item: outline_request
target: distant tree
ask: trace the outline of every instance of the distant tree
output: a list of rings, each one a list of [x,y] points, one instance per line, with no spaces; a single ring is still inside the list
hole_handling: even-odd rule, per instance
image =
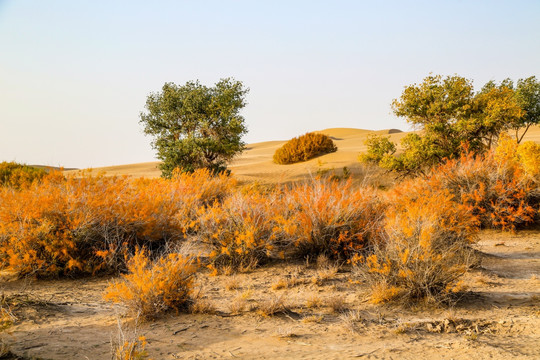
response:
[[[368,148],[367,152],[360,155],[359,160],[366,163],[374,163],[378,164],[385,158],[393,155],[396,151],[396,144],[390,141],[390,137],[384,137],[380,135],[370,134],[367,138],[364,143]]]
[[[249,90],[242,83],[231,78],[219,80],[212,88],[202,85],[197,81],[191,81],[181,86],[171,83],[165,83],[160,92],[149,94],[146,103],[146,112],[140,112],[140,121],[144,126],[145,133],[154,137],[152,144],[157,151],[158,158],[162,161],[160,168],[164,177],[170,177],[174,169],[190,172],[200,168],[207,168],[216,173],[226,170],[226,165],[232,158],[243,150],[245,145],[241,138],[247,131],[243,118],[240,114],[240,110],[246,106],[245,97]]]

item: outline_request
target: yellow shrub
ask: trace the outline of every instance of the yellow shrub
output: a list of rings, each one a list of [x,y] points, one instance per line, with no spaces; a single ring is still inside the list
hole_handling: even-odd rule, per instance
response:
[[[273,161],[278,164],[290,164],[305,161],[321,155],[337,151],[337,148],[330,137],[324,134],[312,133],[307,133],[304,135],[290,140],[281,147],[276,150],[273,157]]]
[[[199,241],[209,246],[211,250],[209,258],[213,269],[226,266],[236,270],[249,269],[265,262],[273,253],[277,253],[276,243],[277,237],[275,232],[277,224],[276,219],[280,211],[280,203],[273,193],[263,194],[255,190],[247,191],[230,195],[220,203],[216,203],[210,207],[202,209],[199,219],[199,230],[197,234]]]
[[[30,166],[20,164],[13,162],[0,162],[0,186],[8,186],[16,188],[24,187],[29,186],[32,182],[41,180],[47,173],[45,170]]]
[[[476,222],[469,210],[452,201],[452,197],[448,191],[440,190],[432,190],[423,181],[407,182],[388,194],[390,205],[386,212],[386,220],[384,241],[374,244],[371,255],[365,258],[360,266],[361,272],[371,285],[373,303],[399,300],[414,301],[418,300],[441,301],[449,299],[468,267],[470,255],[469,244],[475,240]]]
[[[518,160],[525,172],[531,176],[537,178],[540,176],[540,144],[531,141],[527,141],[519,145],[517,149],[517,154]]]
[[[172,309],[177,311],[186,308],[190,300],[196,268],[193,260],[176,253],[172,253],[154,262],[150,261],[145,251],[137,249],[133,257],[127,261],[128,273],[122,276],[122,280],[114,282],[107,288],[104,296],[106,300],[116,303],[123,303],[134,313],[146,318],[151,318],[165,311]]]

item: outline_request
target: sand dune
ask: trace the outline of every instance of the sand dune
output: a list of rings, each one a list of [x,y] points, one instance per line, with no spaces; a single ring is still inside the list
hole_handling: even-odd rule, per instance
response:
[[[402,138],[409,133],[394,129],[380,130],[376,131],[352,128],[328,128],[317,132],[331,136],[338,148],[337,152],[319,157],[302,163],[287,165],[277,165],[272,162],[272,157],[276,149],[283,145],[287,140],[259,142],[247,145],[246,150],[231,163],[229,167],[233,174],[241,181],[252,181],[269,182],[292,181],[307,177],[321,170],[334,169],[339,172],[346,166],[353,174],[362,170],[358,160],[359,153],[366,151],[365,141],[370,134],[384,135],[389,136],[392,141],[399,143]],[[108,175],[127,175],[147,177],[160,177],[158,162],[141,163],[95,168],[94,172],[104,172]],[[540,142],[540,127],[536,126],[529,130],[524,140]],[[65,173],[74,173],[73,169]]]

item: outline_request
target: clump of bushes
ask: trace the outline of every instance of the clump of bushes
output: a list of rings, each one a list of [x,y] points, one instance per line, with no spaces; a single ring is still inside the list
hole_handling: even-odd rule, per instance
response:
[[[373,244],[372,252],[366,258],[357,258],[360,262],[360,272],[371,286],[371,298],[374,303],[393,301],[402,301],[408,303],[420,301],[430,301],[439,302],[449,300],[453,294],[460,291],[460,279],[468,269],[472,253],[469,246],[475,239],[477,223],[470,210],[453,202],[451,193],[444,190],[433,190],[424,182],[409,182],[400,186],[389,194],[389,205],[385,215],[384,235],[382,241]]]
[[[211,251],[209,255],[210,264],[207,266],[217,272],[223,267],[227,267],[237,270],[247,270],[264,263],[273,255],[277,253],[279,236],[277,229],[277,220],[282,207],[274,192],[264,194],[257,190],[233,193],[221,202],[207,208],[203,208],[198,220],[198,231],[197,236],[199,241],[209,246]]]
[[[13,162],[0,162],[0,186],[8,186],[18,188],[29,185],[34,181],[42,179],[47,173],[46,171],[42,169]]]
[[[496,149],[484,155],[474,155],[470,153],[464,153],[460,158],[448,161],[432,170],[427,179],[431,187],[448,190],[456,203],[465,205],[471,209],[473,214],[478,217],[483,227],[499,228],[510,230],[530,224],[537,220],[540,201],[540,190],[538,186],[538,168],[540,168],[540,147],[533,143],[528,142],[518,145],[514,140],[507,136],[502,136]]]
[[[126,305],[131,312],[145,318],[153,318],[162,313],[171,309],[177,311],[187,309],[190,301],[193,288],[194,276],[197,268],[193,259],[181,255],[177,253],[171,253],[154,262],[150,260],[146,250],[137,249],[134,255],[127,262],[127,274],[122,275],[122,280],[111,283],[105,292],[104,298],[109,301]]]
[[[346,260],[368,247],[371,243],[376,242],[380,234],[385,206],[375,190],[367,187],[354,187],[352,181],[335,181],[322,179],[295,185],[283,192],[285,211],[281,211],[280,228],[287,242],[289,256],[298,257],[309,256],[315,259],[319,254],[334,259]]]
[[[299,162],[306,161],[315,157],[337,151],[337,148],[331,138],[326,135],[312,132],[290,140],[281,147],[276,150],[273,157],[273,161],[278,164],[291,164]]]
[[[189,174],[182,174],[172,180],[162,179],[138,179],[123,177],[108,177],[83,174],[79,177],[64,178],[60,173],[52,173],[27,187],[19,190],[3,187],[0,191],[0,267],[13,269],[21,274],[35,274],[43,276],[61,274],[94,274],[100,272],[115,272],[124,268],[124,253],[133,251],[137,246],[144,246],[153,252],[159,252],[171,243],[184,239],[187,233],[194,230],[197,209],[218,200],[235,185],[227,176],[212,177],[207,169]]]

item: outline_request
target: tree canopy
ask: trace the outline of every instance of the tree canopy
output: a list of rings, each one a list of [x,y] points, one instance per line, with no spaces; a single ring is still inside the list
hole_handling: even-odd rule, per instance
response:
[[[140,112],[140,121],[144,126],[144,132],[154,137],[152,144],[157,151],[157,156],[162,161],[160,168],[164,177],[170,177],[175,169],[189,172],[201,168],[207,168],[215,173],[226,170],[226,165],[232,158],[243,150],[245,145],[241,138],[247,131],[244,118],[239,111],[246,106],[245,97],[249,90],[242,83],[231,78],[225,78],[216,83],[212,88],[202,85],[197,81],[190,81],[183,85],[177,85],[173,83],[165,83],[160,92],[152,93],[147,97],[145,112]]]
[[[397,116],[403,117],[421,131],[409,135],[402,139],[403,152],[394,156],[395,148],[387,144],[388,140],[378,139],[368,139],[368,154],[360,158],[364,161],[375,162],[389,169],[407,172],[416,172],[427,166],[431,166],[446,158],[454,158],[459,156],[464,146],[470,151],[481,153],[490,148],[502,131],[515,129],[517,142],[521,140],[524,134],[518,137],[518,130],[526,127],[525,132],[531,125],[540,122],[540,85],[535,77],[518,80],[515,89],[512,81],[508,79],[498,84],[492,81],[487,83],[479,92],[475,92],[472,81],[457,75],[444,77],[440,75],[430,75],[424,79],[422,83],[407,86],[399,98],[392,101],[392,109]],[[376,152],[378,156],[367,156]]]

